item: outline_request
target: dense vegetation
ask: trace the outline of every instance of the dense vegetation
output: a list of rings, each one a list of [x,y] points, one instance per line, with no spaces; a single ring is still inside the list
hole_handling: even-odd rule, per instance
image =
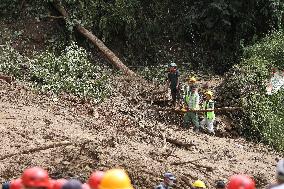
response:
[[[284,99],[284,92],[283,88],[278,92],[272,95],[266,95],[266,86],[272,74],[271,71],[273,69],[284,70],[284,35],[283,31],[279,31],[263,39],[252,46],[245,48],[244,58],[241,63],[233,67],[228,73],[225,81],[221,89],[221,96],[226,99],[224,105],[231,103],[240,104],[245,110],[243,116],[238,117],[234,117],[234,119],[239,121],[245,134],[250,138],[261,140],[280,150],[284,150],[284,144],[283,140],[284,136],[284,130],[283,126],[284,120],[284,113],[283,109]]]
[[[66,92],[71,93],[82,98],[88,98],[92,96],[93,102],[99,102],[105,98],[110,92],[107,80],[106,71],[102,70],[102,67],[95,65],[89,61],[87,52],[82,48],[78,47],[75,43],[71,43],[59,56],[49,52],[44,52],[36,55],[31,59],[20,54],[8,44],[4,46],[0,46],[0,72],[9,75],[11,75],[18,79],[29,81],[42,92],[51,92],[55,93]]]
[[[192,0],[186,1],[175,1],[169,0],[161,1],[157,0],[151,1],[137,0],[64,0],[62,2],[70,14],[71,18],[67,23],[67,27],[71,30],[75,20],[81,23],[90,29],[110,46],[114,48],[126,61],[132,65],[150,65],[163,64],[173,60],[181,64],[190,64],[192,68],[208,68],[212,67],[221,74],[228,69],[239,60],[243,45],[249,44],[257,40],[272,30],[281,27],[283,4],[280,0],[218,0],[196,1]],[[48,10],[52,10],[49,0],[36,1],[20,0],[4,0],[0,2],[0,7],[4,14],[10,14],[16,18],[24,10],[39,17],[43,17],[48,14]],[[56,14],[53,10],[52,14]]]

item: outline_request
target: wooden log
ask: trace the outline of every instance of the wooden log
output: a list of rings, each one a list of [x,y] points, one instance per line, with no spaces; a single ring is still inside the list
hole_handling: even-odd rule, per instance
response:
[[[81,32],[81,34],[92,42],[106,57],[112,64],[120,70],[126,75],[133,76],[137,76],[135,73],[126,66],[125,65],[100,39],[89,31],[79,24],[77,23],[75,27],[80,34]],[[55,9],[66,19],[68,16],[68,14],[66,10],[60,4],[57,0],[55,1],[52,2],[52,3]]]
[[[16,155],[18,155],[27,154],[39,151],[46,150],[52,148],[54,148],[64,146],[72,145],[72,143],[67,141],[65,142],[52,143],[47,145],[34,147],[34,148],[27,149],[13,153],[4,155],[0,157],[0,160],[4,160],[4,159],[12,157]]]

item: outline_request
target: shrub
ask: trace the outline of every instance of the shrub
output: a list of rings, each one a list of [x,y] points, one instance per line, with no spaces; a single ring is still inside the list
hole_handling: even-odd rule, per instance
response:
[[[100,67],[93,64],[89,61],[86,51],[82,48],[78,47],[74,42],[57,56],[50,52],[46,52],[36,55],[31,60],[20,55],[12,48],[8,45],[2,47],[0,57],[0,71],[6,74],[14,75],[17,78],[25,79],[30,81],[43,92],[50,91],[56,93],[62,92],[63,91],[74,94],[80,97],[93,97],[95,100],[100,101],[104,99],[109,92],[109,87],[106,73]],[[26,67],[27,69],[22,69],[22,67]]]
[[[271,76],[270,72],[271,68],[277,68],[281,70],[284,69],[284,33],[280,31],[268,36],[258,43],[252,46],[245,48],[244,54],[244,58],[241,63],[235,66],[227,73],[226,78],[219,89],[220,96],[219,100],[223,100],[223,105],[230,105],[228,104],[240,105],[244,108],[243,117],[240,119],[237,114],[233,119],[240,121],[244,134],[250,138],[258,139],[274,147],[279,150],[284,150],[284,127],[283,129],[284,115],[283,107],[284,99],[284,92],[283,88],[278,92],[272,95],[266,95],[266,85]]]

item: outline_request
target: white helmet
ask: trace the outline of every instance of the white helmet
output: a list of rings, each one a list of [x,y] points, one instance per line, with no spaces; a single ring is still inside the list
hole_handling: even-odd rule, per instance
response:
[[[280,160],[277,164],[277,169],[276,167],[277,173],[277,175],[278,179],[283,180],[284,180],[284,159]]]

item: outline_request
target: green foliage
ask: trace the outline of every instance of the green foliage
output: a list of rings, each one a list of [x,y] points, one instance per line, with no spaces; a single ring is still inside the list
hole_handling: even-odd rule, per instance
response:
[[[251,44],[273,29],[281,27],[284,3],[280,0],[228,0],[188,1],[166,0],[162,1],[158,0],[151,1],[141,0],[62,0],[61,2],[68,12],[70,17],[67,22],[67,27],[69,31],[73,31],[73,27],[75,23],[80,23],[89,29],[105,42],[112,49],[117,50],[124,59],[134,65],[150,66],[168,63],[171,56],[171,53],[162,59],[159,56],[161,50],[165,51],[173,48],[168,41],[189,44],[187,48],[182,49],[184,57],[184,62],[190,62],[195,67],[214,67],[216,71],[223,73],[235,63],[238,62],[243,45]],[[11,12],[15,13],[25,11],[21,14],[31,14],[39,18],[48,13],[48,8],[53,9],[48,0],[35,1],[3,0],[0,4],[1,10],[4,10],[4,14]],[[22,2],[25,2],[26,9],[20,11]]]
[[[103,100],[110,92],[106,73],[98,66],[96,66],[89,61],[86,51],[82,48],[78,47],[74,42],[58,56],[53,53],[47,52],[37,55],[32,59],[28,59],[20,55],[12,48],[9,45],[1,46],[0,63],[0,71],[9,74],[13,75],[17,78],[25,79],[33,82],[38,88],[44,92],[50,91],[52,92],[59,93],[63,91],[74,94],[80,97],[93,97],[97,101]]]
[[[276,67],[281,70],[284,70],[284,61],[283,57],[284,41],[284,33],[280,30],[265,38],[258,43],[245,49],[244,58],[240,64],[233,67],[227,75],[225,80],[220,89],[220,95],[227,100],[222,105],[241,105],[244,109],[244,115],[235,115],[234,120],[240,120],[238,116],[242,116],[240,121],[244,133],[250,138],[258,139],[282,151],[284,150],[284,144],[283,140],[284,136],[284,130],[283,126],[284,120],[284,113],[283,109],[284,97],[284,92],[283,88],[275,94],[271,95],[266,95],[266,85],[271,76],[270,69]]]

